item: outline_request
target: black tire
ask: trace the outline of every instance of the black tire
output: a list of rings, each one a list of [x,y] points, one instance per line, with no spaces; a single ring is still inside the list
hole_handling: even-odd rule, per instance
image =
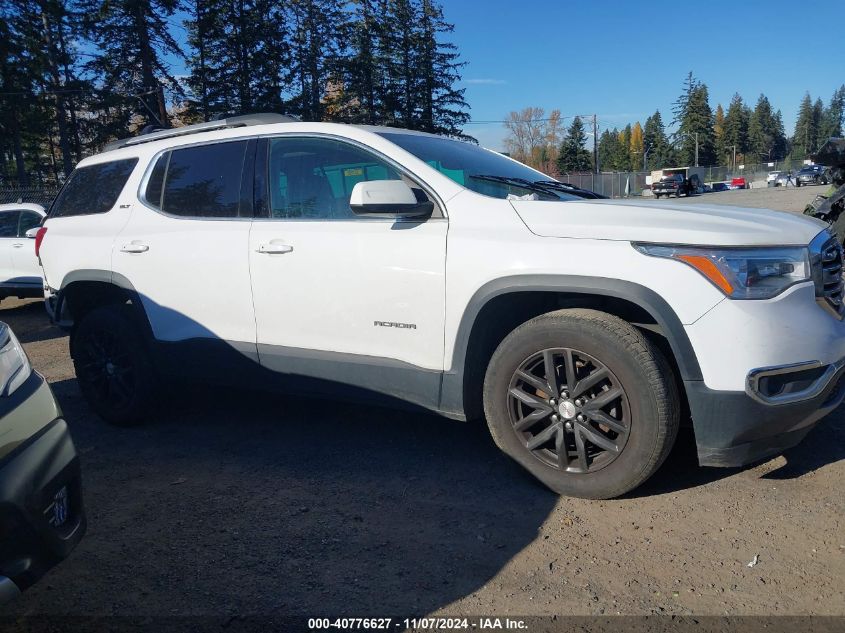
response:
[[[157,375],[149,358],[138,328],[126,306],[111,305],[94,309],[82,318],[71,338],[71,355],[81,391],[87,402],[97,414],[109,423],[120,426],[133,426],[145,421],[151,410],[157,389]]]
[[[486,373],[484,388],[484,410],[490,432],[500,448],[557,494],[594,499],[613,498],[632,490],[648,479],[664,461],[674,444],[679,424],[679,395],[669,364],[656,347],[630,324],[612,315],[588,309],[565,309],[539,316],[518,327],[505,338],[493,354]],[[550,363],[559,386],[563,385],[556,415],[525,425],[529,415],[517,411],[525,402],[514,390],[521,394],[526,385],[529,391],[539,383],[547,385],[551,382],[530,374],[534,381],[525,382],[527,363],[542,354],[544,368],[548,367],[546,354],[570,354],[560,368],[553,359]],[[590,388],[594,394],[585,396],[587,403],[621,387],[622,394],[609,411],[600,412],[624,429],[617,433],[605,423],[593,421],[594,408],[588,420],[572,419],[572,406],[564,412],[564,396],[570,380],[576,385],[575,394],[586,377],[593,375],[599,365],[605,369],[606,378]],[[590,443],[599,431],[617,450],[601,452],[599,445]],[[528,445],[546,436],[554,448],[544,445],[530,449]],[[547,394],[538,389],[533,395],[545,407]],[[573,367],[571,379],[567,379],[567,364]],[[532,409],[531,417],[541,414],[541,409]],[[579,367],[576,359],[590,359]],[[583,455],[593,449],[592,457]]]
[[[655,195],[654,193],[656,199],[660,199],[660,194],[655,193]]]

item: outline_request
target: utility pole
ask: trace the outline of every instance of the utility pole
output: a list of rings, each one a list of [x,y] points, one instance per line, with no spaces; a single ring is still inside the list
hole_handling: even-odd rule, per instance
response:
[[[593,113],[592,117],[593,121],[593,136],[594,140],[593,144],[594,162],[594,170],[597,175],[600,169],[599,160],[597,149],[598,138],[597,129],[597,115]]]
[[[733,154],[732,171],[736,169],[736,145],[733,145]]]

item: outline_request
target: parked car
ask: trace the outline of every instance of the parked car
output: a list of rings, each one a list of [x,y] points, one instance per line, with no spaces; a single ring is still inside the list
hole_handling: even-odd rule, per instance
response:
[[[41,223],[46,214],[42,206],[34,204],[0,204],[0,300],[10,296],[22,298],[29,297],[43,297],[43,279],[40,265],[34,251],[34,241],[28,238],[34,236],[34,231]]]
[[[45,379],[32,369],[25,352],[9,326],[0,322],[0,604],[7,602],[31,585],[50,568],[70,553],[83,536],[86,525],[82,499],[78,458],[62,413]]]
[[[471,143],[393,128],[292,121],[283,117],[251,115],[153,133],[114,143],[105,152],[82,160],[58,196],[35,242],[45,271],[48,312],[70,332],[70,350],[83,395],[100,417],[119,425],[138,424],[152,416],[161,385],[183,378],[311,394],[315,416],[341,398],[425,409],[459,420],[484,417],[498,446],[555,492],[590,498],[608,498],[632,490],[652,475],[671,450],[684,409],[691,411],[700,465],[737,467],[792,447],[845,397],[845,330],[840,245],[822,222],[791,213],[702,205],[667,207],[646,201],[589,200],[551,189],[542,173]]]
[[[750,186],[748,182],[746,181],[745,177],[735,177],[737,178],[732,178],[731,182],[728,188],[732,190],[739,189],[748,189]]]
[[[685,178],[681,173],[668,175],[662,178],[657,182],[652,185],[652,193],[658,199],[664,195],[668,197],[672,196],[679,197],[682,195],[690,196],[694,193],[698,193],[701,187],[701,183],[697,174],[693,174],[690,178]]]
[[[828,173],[828,169],[824,166],[820,165],[809,165],[802,168],[798,173],[795,179],[798,186],[804,185],[819,184],[825,185],[829,184],[830,180]]]
[[[772,187],[783,186],[787,179],[788,173],[784,171],[776,171],[770,172],[767,176],[767,186]]]
[[[723,182],[716,182],[711,185],[713,193],[714,192],[725,191],[729,190],[729,187],[727,183]]]

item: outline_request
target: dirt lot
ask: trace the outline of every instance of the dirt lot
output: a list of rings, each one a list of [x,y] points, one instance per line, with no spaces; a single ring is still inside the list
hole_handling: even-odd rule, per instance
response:
[[[590,614],[845,614],[845,543],[843,489],[845,482],[845,410],[841,409],[822,422],[800,446],[768,462],[743,470],[702,469],[695,466],[692,437],[683,434],[668,461],[650,482],[627,498],[602,503],[555,497],[497,451],[483,425],[365,407],[236,391],[193,390],[142,429],[113,429],[95,418],[81,398],[68,355],[66,336],[48,325],[41,303],[8,300],[0,308],[0,319],[8,322],[22,339],[35,367],[48,377],[65,411],[81,455],[90,525],[88,535],[74,554],[7,610],[9,614],[170,615],[300,614],[304,615],[419,616],[434,612],[471,615]],[[800,210],[818,187],[791,191],[773,190],[722,192],[689,200]]]
[[[723,191],[688,197],[653,200],[658,204],[679,202],[693,204],[705,203],[709,204],[732,205],[759,208],[767,208],[786,211],[802,212],[804,208],[816,195],[823,194],[828,190],[828,186],[805,186],[801,188],[785,187]]]

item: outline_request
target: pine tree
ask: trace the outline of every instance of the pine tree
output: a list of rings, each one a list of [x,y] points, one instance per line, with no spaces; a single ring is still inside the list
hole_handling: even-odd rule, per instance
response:
[[[612,168],[616,171],[628,171],[630,168],[630,149],[632,130],[632,126],[629,124],[619,132],[617,137],[618,141],[616,147],[616,151],[611,161]]]
[[[646,120],[643,135],[645,148],[648,153],[648,164],[650,169],[657,169],[670,166],[674,162],[671,147],[665,132],[661,114],[658,109],[653,115]]]
[[[826,140],[823,135],[824,123],[824,105],[821,98],[817,98],[813,106],[813,126],[815,130],[811,151],[816,151],[824,142]]]
[[[619,152],[619,130],[615,128],[612,130],[604,130],[601,135],[598,142],[598,148],[599,169],[605,171],[610,171],[615,169],[614,164],[615,159]]]
[[[722,105],[718,103],[714,116],[714,144],[718,162],[723,163],[731,162],[728,158],[729,152],[726,146],[724,137],[725,115]]]
[[[561,146],[557,162],[558,171],[563,174],[575,172],[589,171],[591,168],[592,160],[591,153],[585,148],[587,138],[581,118],[576,116],[569,127],[565,138]]]
[[[694,78],[691,71],[686,78],[682,95],[676,100],[674,109],[675,121],[679,125],[676,135],[679,146],[678,158],[685,164],[689,165],[696,164],[696,146],[698,146],[698,165],[712,165],[715,161],[714,135],[713,128],[713,117],[709,102],[709,95],[707,87]]]
[[[785,142],[782,130],[782,125],[772,110],[770,102],[765,95],[761,94],[749,119],[748,134],[749,151],[755,160],[775,161],[784,158]]]
[[[87,67],[113,95],[112,103],[118,107],[123,106],[123,116],[134,113],[150,124],[169,127],[165,90],[181,95],[183,89],[172,75],[166,60],[168,55],[182,56],[181,48],[170,32],[168,21],[180,5],[179,0],[80,0],[80,10],[87,15],[86,28],[88,37],[98,50]],[[130,121],[126,118],[119,123],[126,129]]]
[[[748,151],[748,130],[749,122],[745,106],[741,97],[738,93],[735,93],[731,100],[726,114],[724,120],[724,130],[722,138],[724,149],[726,153],[730,152],[731,162],[735,153],[737,155],[745,155]]]
[[[841,137],[843,133],[843,122],[845,122],[845,85],[843,85],[835,91],[830,101],[829,106],[825,109],[820,137],[825,141],[831,137]]]
[[[814,113],[813,103],[809,93],[805,93],[800,106],[798,116],[792,141],[792,149],[791,156],[796,159],[802,159],[807,157],[811,153],[818,134]]]
[[[292,32],[291,61],[288,75],[285,79],[291,84],[294,95],[291,101],[294,109],[304,120],[323,121],[327,105],[324,98],[331,83],[337,86],[341,83],[345,61],[343,57],[347,28],[347,18],[341,0],[291,0],[290,15]]]
[[[283,93],[282,69],[289,65],[289,52],[286,27],[286,16],[278,4],[269,0],[192,0],[189,18],[186,22],[191,53],[188,58],[189,76],[187,82],[192,94],[188,102],[189,109],[197,113],[199,119],[208,120],[214,115],[243,114],[259,111],[281,111],[283,107]],[[268,20],[274,25],[271,30],[264,27]]]
[[[465,64],[460,62],[456,45],[442,40],[442,36],[453,33],[454,27],[445,20],[441,6],[433,0],[422,0],[420,11],[420,26],[418,59],[418,74],[420,81],[420,113],[417,128],[424,131],[455,136],[464,136],[462,128],[470,118],[466,111],[469,107],[464,98],[464,89],[459,89],[454,86],[461,80],[460,70]]]
[[[344,103],[341,109],[342,114],[339,118],[358,123],[376,124],[382,122],[382,105],[378,97],[379,76],[382,70],[378,56],[379,39],[385,37],[382,33],[384,25],[377,13],[376,0],[352,0],[352,15],[350,19],[350,52],[346,60]]]

